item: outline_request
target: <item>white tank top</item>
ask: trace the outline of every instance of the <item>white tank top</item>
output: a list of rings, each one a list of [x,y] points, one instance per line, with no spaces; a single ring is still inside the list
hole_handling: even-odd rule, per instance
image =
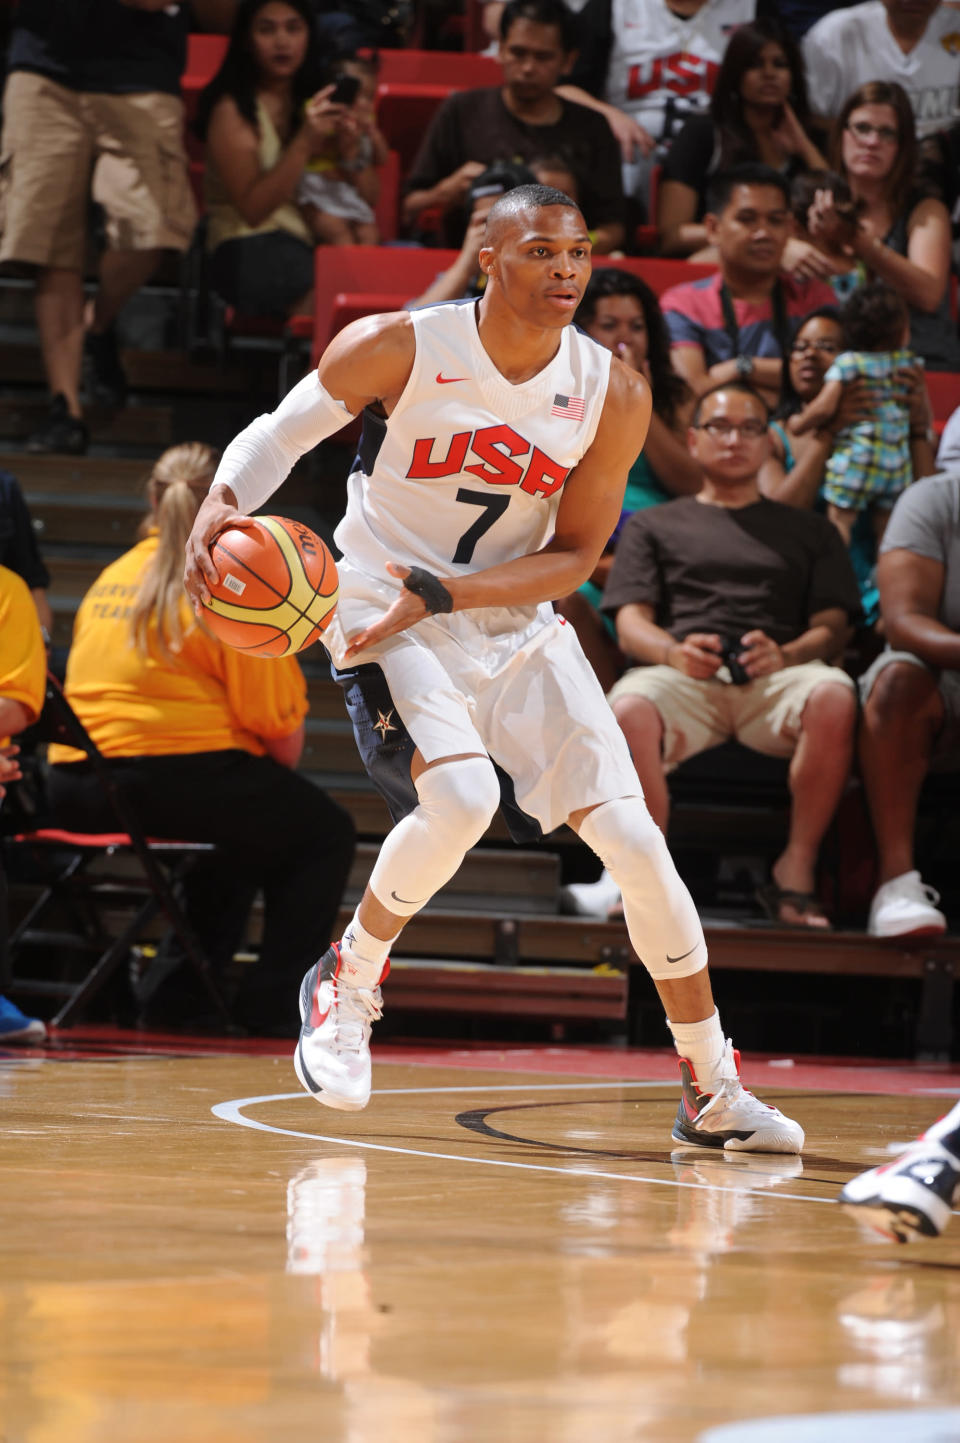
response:
[[[494,365],[480,342],[474,300],[423,308],[411,313],[416,346],[412,372],[393,412],[386,422],[367,412],[358,456],[348,483],[347,511],[334,536],[350,565],[383,582],[387,561],[422,566],[442,577],[471,573],[540,550],[551,537],[564,482],[593,441],[606,394],[611,354],[570,325],[561,331],[558,353],[540,373],[522,384],[510,384]]]
[[[612,44],[604,99],[629,114],[658,140],[674,138],[686,117],[706,110],[725,48],[733,30],[755,18],[757,0],[709,0],[697,14],[685,20],[675,15],[662,0],[612,0]]]

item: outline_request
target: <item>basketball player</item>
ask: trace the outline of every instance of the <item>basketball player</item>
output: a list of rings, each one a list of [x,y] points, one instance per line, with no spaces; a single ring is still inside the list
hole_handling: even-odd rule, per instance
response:
[[[646,381],[569,325],[590,275],[590,243],[582,215],[564,192],[524,185],[502,196],[489,213],[479,264],[487,277],[484,298],[356,321],[332,340],[319,365],[271,414],[257,419],[229,445],[188,543],[185,585],[198,605],[217,576],[207,548],[214,535],[266,502],[299,457],[363,410],[364,431],[337,540],[342,552],[338,612],[325,636],[368,769],[390,803],[396,825],[384,842],[362,901],[344,935],[303,979],[296,1070],[305,1088],[327,1106],[359,1110],[370,1095],[369,1027],[379,1016],[389,950],[405,923],[456,873],[464,854],[483,836],[498,805],[544,833],[566,820],[597,853],[621,887],[629,936],[657,986],[680,1057],[683,1092],[673,1137],[709,1147],[796,1153],[803,1147],[803,1129],[741,1088],[737,1055],[721,1029],[706,969],[706,949],[698,916],[647,808],[622,735],[574,635],[549,604],[589,577],[619,516],[627,472],[644,444],[652,403]]]

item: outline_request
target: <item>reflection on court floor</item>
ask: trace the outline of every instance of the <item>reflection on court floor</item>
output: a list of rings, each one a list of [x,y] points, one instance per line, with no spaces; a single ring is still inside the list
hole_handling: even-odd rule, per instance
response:
[[[960,1223],[938,1242],[898,1249],[865,1239],[833,1202],[842,1181],[924,1127],[960,1078],[943,1069],[756,1066],[748,1080],[771,1101],[786,1101],[809,1135],[804,1158],[711,1154],[672,1143],[676,1088],[670,1055],[569,1048],[424,1052],[394,1047],[375,1053],[375,1096],[363,1114],[333,1114],[295,1089],[288,1058],[261,1049],[187,1049],[75,1038],[65,1066],[46,1058],[0,1059],[4,1119],[0,1299],[0,1436],[8,1443],[170,1443],[270,1443],[295,1437],[334,1443],[610,1443],[819,1443],[960,1438]]]

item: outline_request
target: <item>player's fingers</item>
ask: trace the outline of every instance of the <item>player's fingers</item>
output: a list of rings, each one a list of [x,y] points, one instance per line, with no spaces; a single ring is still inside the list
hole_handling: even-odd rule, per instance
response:
[[[411,568],[394,562],[388,562],[386,568],[389,574],[398,579],[402,580],[410,575]]]

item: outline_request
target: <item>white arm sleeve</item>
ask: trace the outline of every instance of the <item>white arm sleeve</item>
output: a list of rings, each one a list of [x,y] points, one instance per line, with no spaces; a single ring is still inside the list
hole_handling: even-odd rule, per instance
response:
[[[223,455],[212,484],[224,483],[234,492],[239,512],[250,514],[263,504],[280,486],[297,460],[325,439],[343,428],[353,417],[344,403],[335,399],[323,386],[315,370],[293,387],[274,412],[259,416],[230,442]]]

